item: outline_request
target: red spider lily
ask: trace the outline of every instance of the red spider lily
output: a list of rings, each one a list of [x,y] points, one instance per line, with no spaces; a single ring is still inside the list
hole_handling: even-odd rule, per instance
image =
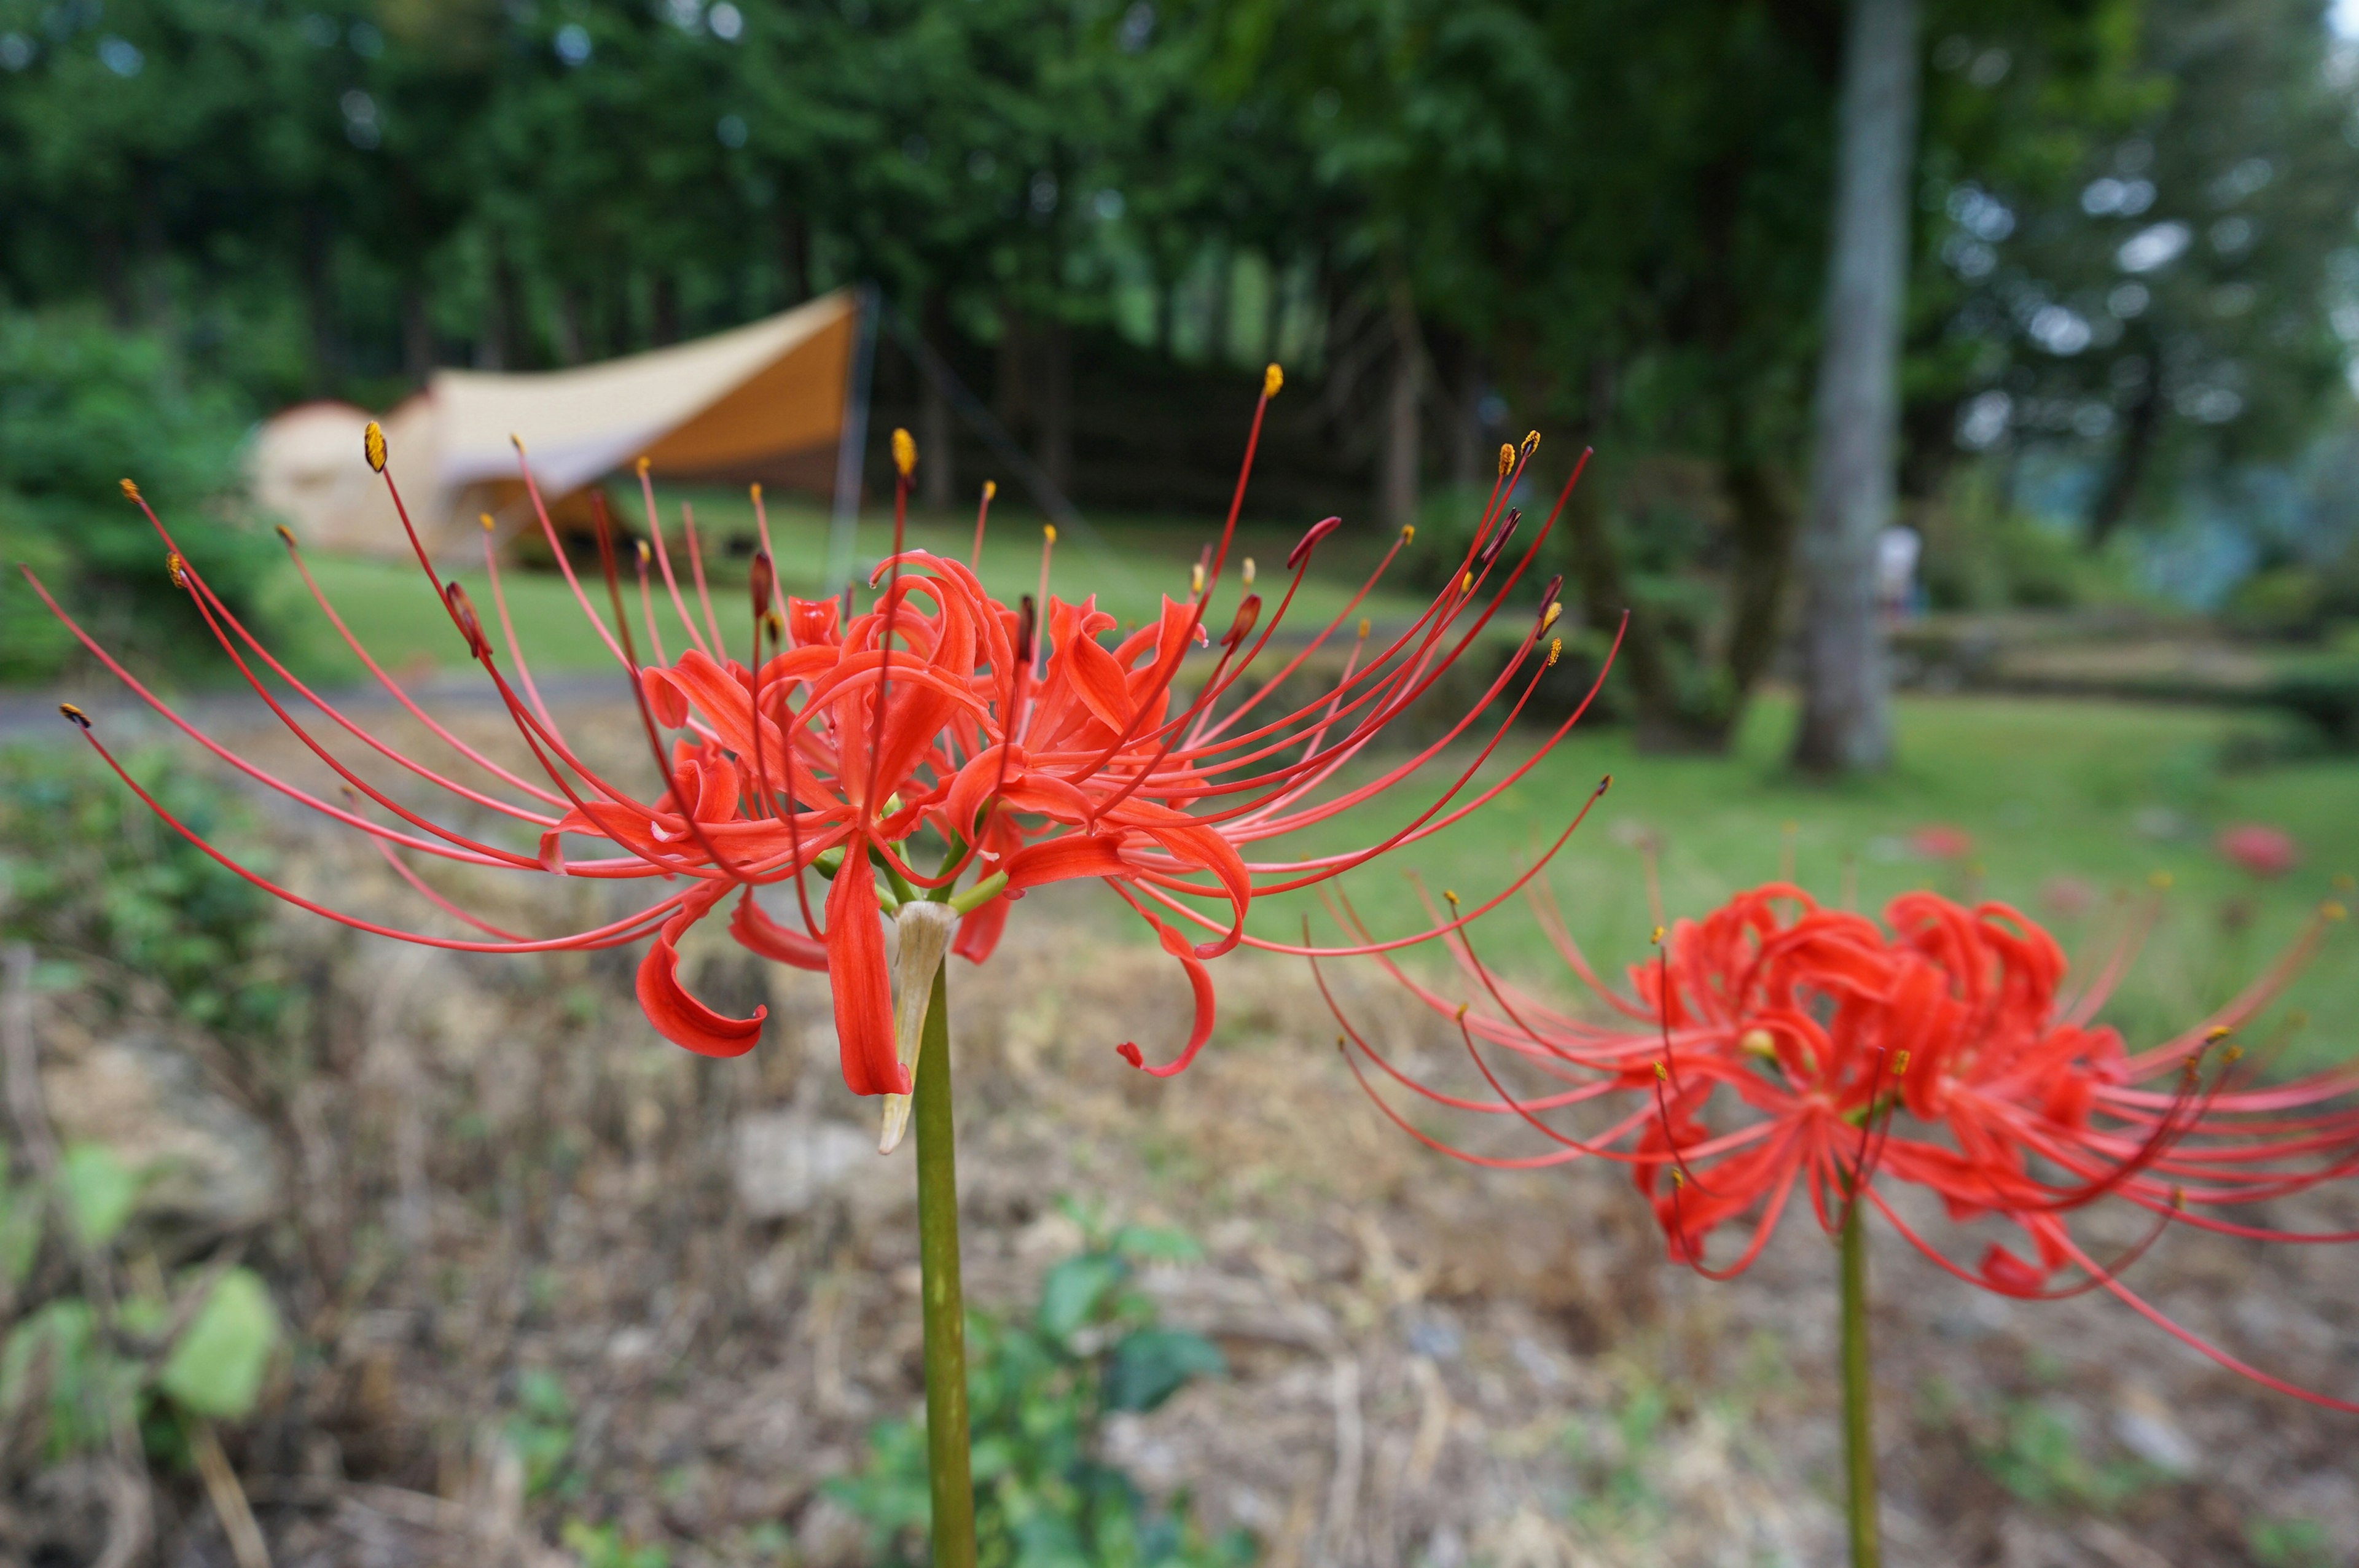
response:
[[[1527,771],[1580,715],[1566,719],[1519,767],[1488,786],[1473,783],[1555,657],[1556,584],[1513,642],[1488,632],[1557,518],[1511,553],[1520,514],[1506,504],[1538,439],[1502,449],[1498,481],[1455,578],[1408,626],[1377,643],[1362,619],[1337,679],[1299,706],[1273,699],[1352,620],[1411,535],[1406,529],[1341,613],[1266,672],[1256,670],[1335,518],[1313,526],[1289,554],[1284,593],[1266,616],[1250,558],[1214,654],[1207,622],[1224,580],[1264,411],[1280,379],[1269,369],[1225,527],[1198,564],[1190,593],[1125,637],[1093,600],[1000,603],[962,563],[902,546],[914,446],[897,431],[896,549],[870,576],[871,605],[789,598],[777,585],[758,488],[754,495],[763,545],[752,561],[749,659],[731,656],[708,589],[692,518],[683,513],[697,616],[674,573],[642,462],[649,546],[639,546],[631,607],[603,507],[594,493],[604,605],[583,587],[518,450],[527,492],[565,581],[623,672],[659,784],[646,795],[586,762],[541,697],[514,632],[487,530],[484,561],[501,640],[498,647],[461,585],[444,580],[410,532],[419,564],[507,711],[528,762],[495,761],[435,720],[360,646],[281,531],[318,607],[376,679],[458,762],[408,756],[292,676],[229,611],[127,480],[124,487],[163,538],[170,572],[259,697],[345,786],[344,805],[322,798],[217,744],[148,690],[33,584],[95,657],[199,744],[257,782],[366,835],[410,889],[473,936],[397,927],[337,911],[290,892],[208,845],[124,776],[169,824],[247,881],[347,925],[440,947],[492,953],[602,948],[653,937],[637,974],[637,997],[656,1030],[692,1052],[726,1057],[750,1049],[765,1019],[721,1014],[686,990],[676,973],[681,935],[733,895],[732,935],[758,955],[829,974],[846,1084],[856,1094],[906,1097],[924,995],[953,918],[958,953],[979,963],[994,950],[1012,901],[1055,881],[1103,880],[1146,920],[1190,979],[1196,1016],[1175,1073],[1202,1046],[1214,1019],[1206,960],[1256,939],[1245,928],[1253,899],[1327,880],[1477,810]],[[619,921],[546,937],[505,931],[435,890],[409,863],[417,856],[516,873],[651,882],[658,896]],[[1506,713],[1410,825],[1360,850],[1290,860],[1249,858],[1263,841],[1305,828],[1397,786],[1473,730],[1495,697]],[[1363,780],[1350,773],[1391,720],[1419,703],[1459,657],[1506,646],[1505,659],[1477,702],[1434,743]],[[501,819],[497,831],[460,832],[372,784],[327,741],[338,733],[469,808]],[[896,1017],[883,916],[900,927],[902,1011]],[[684,648],[667,655],[658,607],[668,600]],[[766,886],[792,902],[783,920],[756,900]],[[384,438],[371,425],[365,456],[384,474]],[[85,717],[68,708],[91,745],[114,763]]]
[[[2284,875],[2299,864],[2299,850],[2294,839],[2281,829],[2256,824],[2245,824],[2223,828],[2215,841],[2215,849],[2225,859],[2256,878],[2270,879]]]
[[[1840,1231],[1862,1199],[1934,1263],[1961,1279],[2012,1298],[2051,1299],[2102,1288],[2195,1349],[2262,1383],[2340,1410],[2359,1410],[2260,1373],[2173,1324],[2121,1281],[2120,1272],[2174,1222],[2259,1239],[2341,1243],[2359,1234],[2293,1234],[2234,1217],[2251,1206],[2359,1170],[2359,1063],[2288,1081],[2267,1081],[2231,1040],[2290,980],[2343,909],[2327,903],[2277,963],[2209,1019],[2147,1050],[2130,1052],[2114,1028],[2093,1022],[2144,931],[2125,932],[2090,982],[2073,991],[2061,949],[2034,921],[1999,903],[1966,907],[1925,892],[1896,898],[1878,922],[1818,906],[1798,887],[1777,882],[1738,895],[1700,922],[1680,921],[1624,994],[1600,985],[1551,905],[1538,900],[1542,922],[1566,961],[1619,1017],[1601,1023],[1555,1010],[1495,978],[1460,932],[1450,943],[1475,1000],[1461,1002],[1387,964],[1421,1000],[1455,1019],[1479,1082],[1468,1095],[1448,1094],[1408,1077],[1345,1022],[1353,1070],[1390,1118],[1430,1146],[1482,1165],[1549,1166],[1589,1156],[1630,1165],[1663,1227],[1672,1258],[1714,1278],[1731,1278],[1755,1262],[1799,1187],[1823,1228]],[[1435,1104],[1518,1122],[1548,1141],[1545,1151],[1516,1158],[1475,1153],[1427,1136],[1376,1093],[1362,1057],[1394,1083]],[[1886,1202],[1884,1177],[1930,1188],[1955,1222],[1988,1217],[2014,1225],[2031,1257],[1994,1242],[1973,1269],[1954,1262]],[[2071,1216],[2105,1196],[2146,1209],[2154,1227],[2125,1256],[2099,1261],[2071,1232]],[[1723,1265],[1705,1261],[1712,1233],[1744,1219],[1752,1234]],[[1576,1106],[1597,1106],[1603,1125],[1578,1134],[1557,1125]],[[1507,1078],[1537,1074],[1548,1090],[1518,1094]]]
[[[1925,859],[1941,860],[1962,860],[1972,856],[1974,845],[1973,837],[1964,829],[1950,824],[1928,824],[1919,827],[1910,835],[1909,845],[1916,853]]]

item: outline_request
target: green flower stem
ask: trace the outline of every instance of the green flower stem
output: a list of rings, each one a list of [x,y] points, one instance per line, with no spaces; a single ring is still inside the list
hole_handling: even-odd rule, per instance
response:
[[[1876,1474],[1874,1444],[1864,1202],[1854,1196],[1841,1237],[1841,1306],[1843,1410],[1848,1493],[1847,1514],[1853,1568],[1881,1568]]]
[[[915,1076],[914,1098],[921,1251],[923,1327],[933,1568],[974,1568],[976,1557],[970,1447],[947,1000],[944,965],[935,971]]]

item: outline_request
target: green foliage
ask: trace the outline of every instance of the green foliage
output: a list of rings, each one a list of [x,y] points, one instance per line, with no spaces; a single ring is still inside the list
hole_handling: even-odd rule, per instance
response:
[[[2077,1429],[2069,1414],[2040,1400],[2012,1400],[2003,1411],[1998,1440],[1976,1444],[1976,1456],[1988,1473],[2015,1498],[2034,1507],[2111,1509],[2123,1506],[2153,1483],[2158,1475],[2151,1466],[2132,1459],[2098,1464],[2084,1454]]]
[[[72,958],[111,969],[102,989],[118,991],[116,976],[140,975],[162,982],[185,1017],[245,1044],[268,1041],[277,1033],[296,999],[268,949],[269,899],[175,832],[78,745],[53,752],[0,752],[0,938],[31,941],[46,957]],[[238,821],[230,796],[161,752],[127,758],[126,770],[190,831],[216,841]]]
[[[202,1299],[171,1302],[137,1292],[115,1303],[106,1321],[90,1299],[68,1290],[21,1312],[0,1341],[0,1424],[25,1422],[38,1434],[43,1454],[52,1461],[105,1446],[116,1430],[147,1426],[166,1446],[175,1445],[179,1416],[198,1416],[236,1422],[252,1415],[284,1331],[266,1283],[251,1271],[233,1265],[211,1279]],[[92,1252],[107,1262],[118,1249],[139,1188],[138,1177],[110,1152],[91,1144],[65,1150],[54,1194],[34,1182],[16,1185],[0,1179],[0,1301],[33,1282],[44,1241],[46,1208],[60,1209],[72,1236],[59,1238],[69,1252]],[[188,1288],[205,1280],[202,1271],[190,1271]],[[77,1267],[63,1275],[78,1282],[83,1276]]]
[[[1127,1474],[1101,1459],[1103,1420],[1109,1413],[1151,1411],[1196,1378],[1225,1375],[1219,1349],[1197,1334],[1159,1325],[1156,1304],[1133,1281],[1139,1262],[1196,1256],[1192,1242],[1178,1232],[1125,1225],[1051,1269],[1029,1322],[969,1315],[968,1374],[980,1562],[988,1568],[1216,1568],[1252,1562],[1253,1546],[1241,1533],[1208,1542],[1188,1519],[1184,1495],[1162,1510],[1152,1509]],[[872,1434],[869,1462],[860,1473],[830,1485],[831,1494],[870,1525],[886,1562],[911,1563],[930,1513],[924,1423],[920,1416],[885,1422]]]
[[[134,478],[207,582],[243,619],[254,614],[256,589],[276,558],[274,544],[221,521],[221,503],[234,481],[234,449],[245,416],[217,381],[192,378],[158,334],[121,330],[85,311],[22,312],[0,308],[0,559],[11,568],[0,587],[0,680],[38,679],[60,668],[73,647],[70,636],[13,568],[23,560],[105,645],[153,670],[184,674],[193,649],[212,649],[212,636],[165,568],[166,546],[120,490],[119,480]]]
[[[120,1161],[109,1148],[100,1144],[76,1143],[61,1152],[59,1173],[78,1238],[84,1247],[102,1248],[111,1242],[131,1217],[142,1184],[138,1174]]]
[[[193,1414],[230,1421],[242,1420],[254,1411],[265,1375],[282,1336],[280,1320],[263,1281],[250,1271],[235,1266],[221,1275],[174,1346],[158,1378],[158,1388],[182,1409]]]
[[[2264,1518],[2252,1521],[2246,1528],[2246,1541],[2253,1557],[2264,1568],[2328,1568],[2337,1561],[2337,1555],[2323,1528],[2312,1519]]]
[[[554,1490],[567,1490],[575,1482],[566,1467],[574,1442],[573,1406],[560,1380],[546,1368],[526,1369],[517,1379],[516,1409],[503,1427],[504,1436],[525,1467],[526,1496],[534,1498]]]
[[[564,1523],[560,1537],[566,1549],[574,1553],[582,1568],[670,1568],[671,1558],[668,1550],[659,1544],[634,1545],[626,1541],[617,1526],[611,1523],[596,1526],[574,1519]]]

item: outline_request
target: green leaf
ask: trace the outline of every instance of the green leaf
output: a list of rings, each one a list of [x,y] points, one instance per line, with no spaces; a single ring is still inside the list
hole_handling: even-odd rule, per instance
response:
[[[1196,1261],[1202,1257],[1201,1249],[1192,1238],[1176,1229],[1126,1224],[1117,1230],[1112,1239],[1111,1246],[1115,1252],[1131,1259],[1186,1262]]]
[[[1109,1291],[1127,1275],[1127,1266],[1119,1259],[1102,1253],[1089,1253],[1066,1260],[1051,1271],[1045,1281],[1037,1319],[1041,1331],[1058,1340],[1066,1339],[1090,1320]]]
[[[11,1291],[24,1282],[37,1256],[42,1229],[39,1191],[30,1185],[12,1186],[0,1175],[0,1289]]]
[[[141,1178],[103,1145],[84,1142],[67,1146],[60,1160],[60,1175],[77,1233],[84,1244],[96,1249],[111,1241],[129,1220],[142,1186]]]
[[[1107,1409],[1125,1411],[1151,1411],[1197,1376],[1223,1377],[1228,1369],[1220,1349],[1203,1336],[1184,1329],[1147,1328],[1132,1333],[1115,1345],[1104,1377],[1103,1400]]]
[[[178,1404],[195,1414],[236,1421],[251,1413],[281,1331],[279,1318],[263,1281],[249,1270],[234,1267],[223,1274],[170,1353],[158,1384]]]

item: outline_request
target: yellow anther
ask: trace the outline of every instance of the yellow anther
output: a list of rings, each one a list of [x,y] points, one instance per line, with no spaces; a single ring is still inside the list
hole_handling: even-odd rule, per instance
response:
[[[2215,1025],[2207,1030],[2204,1037],[2207,1044],[2215,1043],[2228,1036],[2233,1031],[2226,1025]]]
[[[187,586],[186,564],[182,557],[175,551],[168,554],[167,564],[169,576],[174,586],[185,589]]]
[[[1898,1076],[1905,1074],[1910,1058],[1910,1053],[1904,1049],[1896,1054],[1892,1069],[1894,1076]]]
[[[1655,1073],[1658,1082],[1665,1082],[1669,1080],[1669,1072],[1666,1064],[1659,1060],[1653,1062]]]
[[[638,563],[644,568],[650,563],[652,557],[650,546],[645,539],[635,540]]]
[[[1340,1052],[1347,1050],[1347,1044],[1345,1037],[1339,1033],[1335,1038],[1335,1044]]]
[[[1471,593],[1473,584],[1473,579],[1470,569],[1462,573],[1460,589],[1463,593]]]
[[[2234,1044],[2230,1044],[2223,1049],[2222,1057],[2223,1065],[2232,1065],[2240,1060],[2244,1054],[2243,1047]]]
[[[1540,433],[1536,429],[1528,431],[1522,444],[1522,451],[1527,458],[1536,449],[1541,439]]]
[[[371,420],[365,427],[364,438],[364,458],[373,470],[382,473],[386,466],[387,453],[386,439],[379,425]],[[512,436],[511,440],[516,442],[518,451],[522,450],[521,442]]]
[[[1562,607],[1560,602],[1551,601],[1544,613],[1540,628],[1544,633],[1555,623],[1561,614]]]
[[[982,484],[982,499],[986,502],[995,498],[996,489],[995,481],[986,479]]]
[[[1266,366],[1265,373],[1263,397],[1269,398],[1276,396],[1283,385],[1283,373],[1281,366],[1275,362]]]
[[[274,531],[284,544],[291,547],[296,544],[295,536],[290,529],[284,524],[274,524]]]
[[[2149,885],[2158,891],[2169,890],[2173,882],[2172,874],[2166,871],[2157,871],[2149,874]]]
[[[514,449],[521,456],[525,454],[526,449],[518,434],[511,432],[509,439]]]
[[[1776,1056],[1775,1038],[1767,1029],[1756,1027],[1747,1031],[1741,1036],[1738,1044],[1741,1051],[1752,1055],[1769,1058]]]
[[[136,502],[140,498],[140,492],[136,484],[134,481],[126,477],[119,481],[121,490],[126,498]]]
[[[1244,558],[1242,569],[1242,580],[1244,585],[1250,586],[1256,581],[1256,568],[1255,559],[1249,556]]]
[[[1557,638],[1551,640],[1544,667],[1552,667],[1560,659],[1562,647],[1562,639]]]
[[[1415,535],[1415,527],[1412,524],[1403,527],[1401,534],[1401,543],[1405,546],[1412,542]]]
[[[1658,924],[1652,929],[1650,943],[1654,945],[1660,945],[1664,938],[1665,927]]]
[[[483,529],[487,533],[494,531],[495,524],[492,514],[483,512],[479,516],[479,521]]]
[[[2347,918],[2348,910],[2340,901],[2327,901],[2320,906],[2321,918],[2328,922],[2339,922]]]
[[[1671,1185],[1676,1189],[1684,1187],[1686,1179],[1685,1174],[1683,1171],[1675,1166],[1669,1173]]]
[[[774,607],[766,613],[765,623],[772,637],[783,641],[786,634],[786,622],[782,614]]]
[[[1498,460],[1498,474],[1503,477],[1506,474],[1514,464],[1516,454],[1516,448],[1511,444],[1503,443],[1499,450]]]
[[[1358,622],[1357,634],[1360,640],[1364,641],[1371,634],[1372,623],[1369,619],[1364,617]]]
[[[636,471],[642,476],[646,476],[650,470],[650,459],[643,455],[636,460]]]
[[[1053,524],[1044,524],[1044,537],[1047,543],[1052,546],[1056,541],[1058,536],[1056,528]]]
[[[1453,909],[1457,907],[1460,902],[1457,894],[1452,890],[1445,889],[1443,894],[1445,900]]]
[[[896,427],[891,438],[891,453],[897,470],[903,479],[908,479],[913,472],[917,459],[917,451],[915,440],[906,429]]]
[[[749,485],[749,495],[751,500],[758,505],[763,498],[763,486],[756,481]]]
[[[1454,1021],[1462,1022],[1471,1007],[1471,1002],[1462,1001],[1458,1006],[1454,1014]]]
[[[90,721],[84,712],[75,704],[60,702],[58,708],[61,715],[86,730],[91,728]]]

